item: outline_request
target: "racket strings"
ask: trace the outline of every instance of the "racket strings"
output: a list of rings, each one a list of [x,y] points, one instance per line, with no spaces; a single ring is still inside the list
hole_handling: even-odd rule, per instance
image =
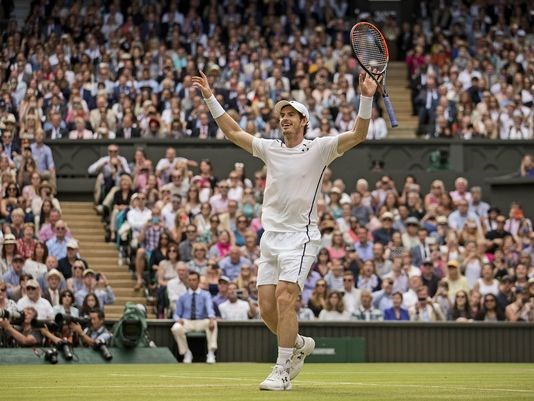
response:
[[[385,70],[388,61],[387,52],[383,39],[380,33],[373,29],[366,26],[362,26],[353,30],[352,35],[352,42],[354,50],[356,56],[365,67],[372,71],[377,71],[377,73],[381,73]]]

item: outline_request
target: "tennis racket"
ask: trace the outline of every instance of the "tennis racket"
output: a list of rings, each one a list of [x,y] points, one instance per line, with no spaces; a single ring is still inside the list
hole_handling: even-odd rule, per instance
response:
[[[373,24],[366,22],[360,22],[353,26],[351,30],[351,42],[356,59],[365,72],[374,79],[377,84],[382,95],[387,112],[389,116],[390,123],[392,127],[397,127],[398,125],[394,110],[385,86],[387,65],[389,60],[389,54],[386,42],[382,34]]]

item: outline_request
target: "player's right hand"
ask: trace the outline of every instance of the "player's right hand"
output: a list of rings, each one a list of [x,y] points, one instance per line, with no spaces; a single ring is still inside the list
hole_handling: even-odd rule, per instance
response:
[[[208,98],[212,96],[212,92],[209,86],[208,80],[206,75],[201,71],[199,71],[200,76],[193,76],[192,79],[193,82],[192,86],[200,90],[204,99]]]

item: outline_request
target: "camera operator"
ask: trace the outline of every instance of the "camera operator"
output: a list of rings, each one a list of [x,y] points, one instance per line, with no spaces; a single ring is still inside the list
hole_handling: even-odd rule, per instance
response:
[[[105,320],[105,315],[103,310],[94,310],[90,312],[90,325],[84,330],[79,323],[70,322],[70,326],[71,330],[78,335],[83,344],[87,346],[94,347],[100,343],[103,344],[107,344],[110,342],[112,335],[106,328],[104,324]]]
[[[37,310],[32,307],[26,307],[23,311],[23,318],[18,329],[13,326],[8,319],[0,319],[0,327],[15,340],[18,345],[25,347],[31,347],[41,345],[43,341],[43,338],[49,339],[52,343],[57,345],[62,342],[62,340],[50,332],[46,326],[38,328],[32,326],[32,322],[37,316]]]
[[[54,316],[53,309],[50,303],[45,299],[41,297],[40,292],[40,286],[37,280],[32,279],[27,281],[26,286],[26,295],[21,298],[17,303],[17,309],[22,310],[28,307],[33,307],[37,312],[37,318],[40,320],[53,320]]]

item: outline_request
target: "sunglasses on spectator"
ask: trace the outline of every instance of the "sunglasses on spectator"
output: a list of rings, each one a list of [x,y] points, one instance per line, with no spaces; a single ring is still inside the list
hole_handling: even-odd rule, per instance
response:
[[[327,284],[319,283],[315,285],[318,287],[325,287],[326,285]]]
[[[77,269],[84,270],[84,266],[79,265],[75,265],[74,264],[73,269]]]
[[[67,227],[60,226],[56,226],[56,229],[59,230],[65,230],[66,228]]]
[[[0,287],[0,292],[6,292],[7,290],[7,288],[6,287],[2,287],[1,289]]]
[[[167,252],[171,253],[175,253],[179,252],[175,249],[169,249],[169,251]]]
[[[346,282],[350,282],[354,280],[351,278],[344,278],[343,281]]]

